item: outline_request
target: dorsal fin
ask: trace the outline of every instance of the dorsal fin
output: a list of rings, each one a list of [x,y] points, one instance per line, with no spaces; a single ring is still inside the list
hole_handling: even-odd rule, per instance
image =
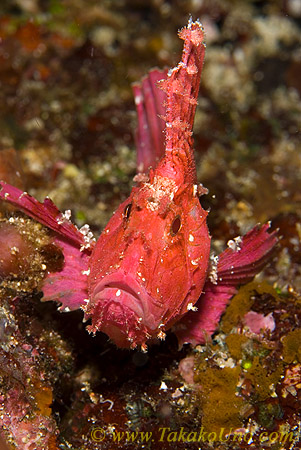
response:
[[[163,117],[165,113],[166,94],[157,86],[159,80],[166,78],[167,74],[167,70],[162,71],[157,69],[153,69],[138,83],[134,83],[132,87],[135,99],[138,120],[138,124],[136,134],[137,160],[137,173],[148,172],[150,167],[155,168],[159,160],[164,156],[165,150],[165,137],[163,132],[165,127],[165,123]]]
[[[189,21],[188,26],[179,31],[179,37],[184,40],[184,45],[181,62],[174,68],[170,70],[166,79],[159,82],[161,88],[166,94],[166,108],[165,119],[166,123],[165,134],[165,156],[157,168],[159,173],[166,172],[179,183],[186,181],[192,182],[196,182],[195,164],[194,161],[192,131],[199,89],[200,80],[205,52],[204,35],[204,31],[202,26],[199,21]]]

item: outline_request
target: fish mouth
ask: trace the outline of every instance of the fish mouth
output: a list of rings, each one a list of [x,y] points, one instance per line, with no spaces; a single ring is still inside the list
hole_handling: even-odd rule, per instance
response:
[[[91,332],[101,331],[105,332],[119,347],[128,347],[143,343],[153,334],[157,326],[153,313],[151,311],[153,301],[152,297],[141,284],[129,274],[119,270],[102,278],[90,293],[90,302],[85,311],[87,316],[92,318],[92,325],[90,328]]]
[[[93,292],[93,297],[98,299],[109,300],[126,306],[136,313],[138,317],[144,317],[148,309],[150,297],[145,288],[138,283],[135,279],[124,272],[118,272],[106,276],[98,283]]]

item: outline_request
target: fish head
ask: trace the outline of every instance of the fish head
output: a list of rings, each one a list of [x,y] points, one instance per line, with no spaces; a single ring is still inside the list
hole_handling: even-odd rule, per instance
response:
[[[138,344],[145,348],[145,341],[156,336],[163,338],[164,332],[188,310],[198,300],[206,277],[210,250],[210,238],[206,223],[207,213],[201,206],[193,184],[183,185],[179,188],[172,179],[154,175],[152,181],[144,182],[138,187],[134,187],[128,199],[120,205],[101,235],[90,258],[90,273],[88,279],[89,298],[84,308],[86,319],[91,319],[92,323],[88,328],[89,332],[103,331],[120,347],[135,348]]]

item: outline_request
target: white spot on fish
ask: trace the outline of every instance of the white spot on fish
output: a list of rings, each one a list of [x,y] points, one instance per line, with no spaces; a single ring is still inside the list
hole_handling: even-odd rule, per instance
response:
[[[166,335],[162,330],[158,333],[157,337],[161,340],[165,340]]]
[[[136,95],[135,98],[135,104],[138,105],[141,103],[142,103],[143,99],[141,95]]]
[[[88,224],[84,224],[79,230],[81,234],[83,234],[84,237],[86,242],[89,242],[93,237],[93,233],[91,232]]]
[[[212,254],[210,257],[211,263],[211,267],[209,275],[209,278],[212,283],[216,285],[217,283],[218,278],[217,271],[217,267],[219,259],[219,257]]]
[[[187,307],[187,311],[197,311],[198,309],[197,307],[192,304],[194,303],[188,303]]]
[[[63,215],[66,219],[66,220],[70,220],[71,216],[71,210],[66,210]]]
[[[239,235],[238,237],[234,238],[234,240],[230,240],[227,242],[227,246],[234,251],[238,251],[241,250],[240,244],[242,243],[242,239]]]
[[[121,295],[121,291],[119,288],[116,292],[115,296],[116,294],[116,298],[117,297]]]
[[[146,344],[142,344],[141,347],[141,351],[144,353],[146,353],[148,348]],[[136,344],[135,347],[137,346]]]

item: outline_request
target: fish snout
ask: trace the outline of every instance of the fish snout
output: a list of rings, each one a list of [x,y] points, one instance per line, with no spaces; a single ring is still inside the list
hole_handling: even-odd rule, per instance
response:
[[[90,295],[90,300],[84,308],[85,315],[85,319],[92,319],[92,324],[87,327],[88,331],[94,333],[97,331],[101,331],[107,334],[110,338],[118,347],[129,348],[134,348],[138,345],[141,345],[143,349],[146,341],[153,335],[153,327],[156,328],[154,321],[151,314],[149,314],[149,307],[150,297],[142,286],[139,285],[137,281],[123,273],[115,273],[105,277],[95,286],[93,291]]]

